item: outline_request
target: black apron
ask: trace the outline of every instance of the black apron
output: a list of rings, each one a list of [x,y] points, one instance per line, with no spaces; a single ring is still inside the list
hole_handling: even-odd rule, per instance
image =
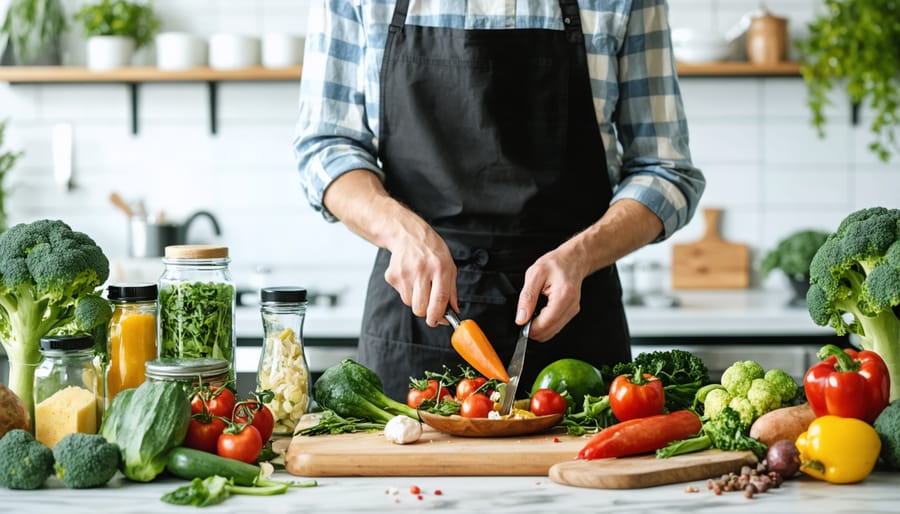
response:
[[[405,25],[408,0],[397,1],[386,44],[381,72],[379,155],[386,177],[385,186],[389,193],[425,219],[444,237],[458,266],[457,288],[461,319],[475,319],[506,364],[510,360],[520,328],[513,323],[526,269],[538,258],[602,217],[612,197],[605,154],[595,114],[577,0],[560,0],[566,30],[523,29],[471,30]],[[449,326],[430,327],[403,304],[398,293],[383,279],[391,254],[382,248],[377,254],[368,287],[360,339],[359,359],[382,378],[388,395],[398,400],[405,399],[410,377],[423,377],[426,370],[441,371],[444,364],[455,370],[463,362],[450,345],[452,330]],[[529,342],[519,397],[526,397],[538,372],[551,362],[564,357],[580,358],[596,365],[630,360],[630,348],[619,279],[614,265],[588,276],[582,284],[581,311],[557,336],[545,343]]]

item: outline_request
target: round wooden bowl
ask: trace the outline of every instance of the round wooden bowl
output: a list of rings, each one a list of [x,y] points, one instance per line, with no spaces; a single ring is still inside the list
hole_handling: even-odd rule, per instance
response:
[[[467,437],[504,437],[517,436],[536,433],[548,430],[556,426],[564,414],[547,415],[521,419],[506,419],[468,418],[457,415],[446,416],[420,411],[418,413],[423,422],[438,431],[453,435]]]

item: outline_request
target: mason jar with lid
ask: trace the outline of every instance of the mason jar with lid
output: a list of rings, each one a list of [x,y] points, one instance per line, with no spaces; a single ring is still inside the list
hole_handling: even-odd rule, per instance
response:
[[[229,387],[235,388],[235,358],[236,336],[234,329],[236,295],[235,288],[228,266],[230,261],[227,247],[202,245],[179,245],[166,247],[163,261],[165,268],[159,280],[158,339],[160,358],[201,358],[224,359],[229,363]]]
[[[108,349],[109,361],[106,371],[106,405],[109,406],[118,392],[125,389],[135,388],[145,381],[145,363],[157,357],[157,304],[158,288],[157,284],[112,284],[107,287],[107,299],[114,304],[114,311],[109,327]]]
[[[268,287],[261,290],[261,314],[264,331],[264,340],[257,375],[257,390],[271,390],[274,395],[268,406],[272,413],[275,421],[273,433],[291,435],[298,422],[309,406],[310,380],[309,368],[303,343],[303,328],[307,303],[307,291],[301,287]]]
[[[190,395],[191,391],[202,383],[210,386],[221,387],[228,383],[231,366],[227,360],[206,358],[160,358],[146,362],[145,369],[146,380],[154,382],[167,381],[177,382],[183,385],[186,394]]]
[[[51,448],[64,436],[76,432],[91,434],[97,433],[102,414],[103,391],[101,374],[94,363],[93,340],[92,336],[46,336],[39,341],[42,359],[35,372],[34,385],[34,422],[36,439]]]

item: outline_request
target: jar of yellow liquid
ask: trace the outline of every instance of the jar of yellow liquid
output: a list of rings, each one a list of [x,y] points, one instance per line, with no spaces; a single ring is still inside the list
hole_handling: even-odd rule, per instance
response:
[[[158,288],[156,284],[112,284],[107,287],[107,298],[115,306],[109,329],[109,362],[106,373],[106,405],[109,406],[117,393],[123,390],[137,387],[145,381],[145,363],[157,358],[157,306]]]

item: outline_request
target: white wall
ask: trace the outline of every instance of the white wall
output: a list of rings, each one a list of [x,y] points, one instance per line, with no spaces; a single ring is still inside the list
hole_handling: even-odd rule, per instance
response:
[[[113,258],[126,256],[126,219],[107,199],[114,189],[128,199],[143,199],[151,212],[163,211],[177,221],[196,209],[213,210],[224,228],[221,242],[230,246],[235,267],[251,267],[258,263],[297,265],[311,269],[368,268],[373,248],[339,225],[326,224],[308,208],[296,179],[290,146],[296,112],[298,85],[288,82],[219,84],[219,134],[209,134],[206,84],[145,84],[140,86],[140,134],[131,135],[128,93],[125,85],[0,85],[0,119],[10,119],[8,146],[27,152],[8,179],[10,223],[55,216],[92,235]],[[709,183],[702,205],[725,208],[722,228],[726,238],[752,245],[754,261],[786,233],[809,226],[831,230],[848,212],[868,205],[900,206],[900,163],[881,164],[867,150],[867,125],[851,126],[848,103],[838,98],[829,118],[826,140],[818,139],[810,124],[800,77],[728,79],[684,78],[682,82],[695,163],[706,172]],[[230,31],[259,35],[270,30],[304,33],[309,0],[155,0],[166,30],[187,30],[203,34]],[[759,3],[755,0],[670,0],[672,25],[724,31]],[[74,126],[76,189],[63,191],[52,180],[50,135],[52,126],[63,121]],[[819,0],[783,0],[768,2],[774,13],[791,17],[791,34],[802,36],[803,26],[821,6]],[[636,259],[669,264],[671,248],[669,242],[642,249]],[[705,228],[700,216],[671,241],[684,242],[699,238]],[[83,43],[72,33],[67,63],[83,63]],[[209,227],[201,220],[191,231],[195,241],[213,242]],[[772,275],[766,287],[784,287],[781,277]]]

